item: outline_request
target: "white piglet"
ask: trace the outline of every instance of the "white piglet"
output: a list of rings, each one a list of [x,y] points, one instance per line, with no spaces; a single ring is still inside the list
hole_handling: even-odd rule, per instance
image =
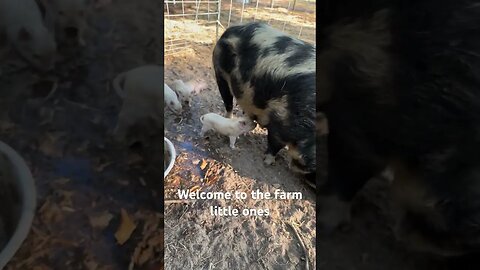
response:
[[[162,114],[164,106],[163,103],[163,91],[161,84],[163,81],[163,70],[160,66],[150,65],[141,66],[119,74],[114,78],[112,84],[116,92],[123,100],[122,108],[119,114],[119,118],[114,133],[118,140],[124,139],[129,128],[148,117],[154,119],[159,127],[163,127],[163,119]]]
[[[218,133],[229,137],[230,141],[230,148],[234,149],[236,140],[239,136],[248,132],[254,129],[256,125],[253,121],[246,117],[236,118],[231,119],[227,118],[215,113],[208,113],[201,116],[200,120],[202,124],[201,136],[204,136],[205,133],[210,130],[213,130]]]
[[[189,104],[193,95],[198,93],[207,87],[206,83],[202,81],[201,82],[197,82],[193,80],[191,80],[187,82],[186,83],[181,80],[175,80],[172,85],[174,90],[178,95],[180,99],[181,102],[185,104]]]
[[[164,101],[168,108],[170,108],[174,113],[179,114],[180,114],[182,110],[182,106],[180,102],[177,97],[176,93],[165,83],[164,84]]]
[[[44,22],[40,8],[34,0],[0,0],[0,39],[3,32],[6,36],[7,44],[18,52],[22,57],[36,68],[42,70],[50,70],[54,65],[56,53],[56,45],[53,34],[49,32]]]

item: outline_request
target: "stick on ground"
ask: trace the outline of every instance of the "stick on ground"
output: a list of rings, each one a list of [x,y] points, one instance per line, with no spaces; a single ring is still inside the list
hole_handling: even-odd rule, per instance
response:
[[[290,226],[294,232],[299,241],[301,246],[304,251],[306,264],[305,267],[306,270],[308,270],[310,269],[309,264],[309,257],[308,252],[303,240],[295,226],[291,223],[289,222],[285,223]]]

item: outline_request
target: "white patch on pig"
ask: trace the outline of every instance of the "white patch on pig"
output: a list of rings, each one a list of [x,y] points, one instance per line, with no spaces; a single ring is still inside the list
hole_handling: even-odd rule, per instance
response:
[[[40,9],[34,0],[0,0],[0,33],[4,33],[8,41],[8,45],[14,49],[26,60],[35,67],[42,70],[47,70],[52,69],[55,61],[56,45],[52,32],[51,34],[44,24]]]
[[[256,124],[248,118],[243,117],[239,118],[230,119],[214,113],[208,113],[201,116],[200,120],[202,124],[202,129],[200,135],[203,136],[207,131],[212,130],[222,135],[229,136],[230,142],[230,148],[235,149],[235,142],[238,137],[243,134],[247,133],[255,128]]]
[[[114,79],[112,83],[115,90],[123,100],[123,102],[117,125],[114,131],[115,136],[119,139],[124,139],[128,129],[139,121],[152,117],[157,123],[159,127],[163,125],[163,119],[162,115],[163,109],[163,90],[161,84],[163,80],[163,71],[161,67],[153,65],[146,65],[121,73]]]
[[[295,47],[287,47],[284,53],[273,52],[265,57],[259,57],[253,72],[257,76],[261,76],[268,72],[268,74],[274,78],[279,79],[285,78],[292,75],[310,73],[315,72],[316,64],[316,59],[314,54],[305,62],[299,65],[292,67],[287,63],[287,59],[299,50]],[[272,48],[278,37],[287,36],[286,34],[268,26],[266,27],[262,27],[255,30],[255,34],[252,39],[252,43],[256,44],[260,49],[267,48]],[[303,44],[303,42],[291,36],[293,42]]]

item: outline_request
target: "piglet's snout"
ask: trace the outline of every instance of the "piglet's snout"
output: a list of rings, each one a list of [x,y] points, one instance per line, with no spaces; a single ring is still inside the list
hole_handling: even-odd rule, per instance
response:
[[[247,133],[254,129],[256,127],[256,123],[247,118],[243,118],[237,122],[237,126],[238,130],[242,132],[243,133]]]

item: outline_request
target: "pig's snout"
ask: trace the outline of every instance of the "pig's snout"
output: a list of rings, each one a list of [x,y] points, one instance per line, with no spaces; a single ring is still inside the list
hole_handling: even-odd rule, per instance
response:
[[[183,108],[180,103],[176,104],[171,104],[171,108],[174,113],[178,114],[178,115],[182,113],[182,110]]]
[[[64,29],[64,33],[67,38],[72,39],[77,38],[79,34],[79,29],[76,27],[67,27],[65,28]]]

